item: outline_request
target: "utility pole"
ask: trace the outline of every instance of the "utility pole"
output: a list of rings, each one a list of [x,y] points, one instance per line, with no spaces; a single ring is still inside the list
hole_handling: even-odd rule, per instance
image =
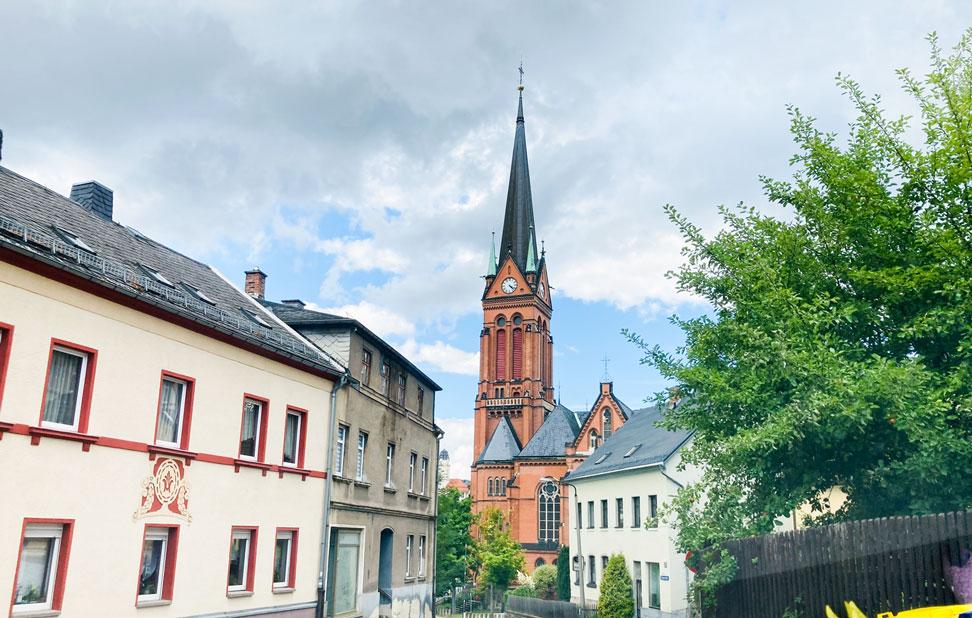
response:
[[[585,569],[585,561],[581,543],[581,522],[577,521],[574,526],[576,537],[576,549],[578,561],[578,574],[577,578],[581,608],[586,610],[585,581],[584,583]],[[574,492],[574,513],[578,512],[577,507],[579,503],[578,498],[578,494],[576,486],[571,483],[561,480],[561,484],[573,488]]]

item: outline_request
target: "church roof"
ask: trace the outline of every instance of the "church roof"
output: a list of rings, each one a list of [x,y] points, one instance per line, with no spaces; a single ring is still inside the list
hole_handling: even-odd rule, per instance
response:
[[[562,405],[558,404],[548,415],[540,427],[517,457],[519,459],[526,458],[565,457],[565,445],[574,441],[580,429],[575,413]]]
[[[500,262],[510,253],[522,272],[528,272],[528,255],[532,247],[535,253],[536,241],[534,230],[534,218],[525,133],[525,124],[523,112],[522,89],[520,93],[510,176],[503,230],[500,247]]]
[[[510,463],[514,457],[520,453],[522,447],[508,418],[503,416],[475,464],[488,463]]]
[[[599,447],[576,469],[568,474],[565,480],[575,480],[609,473],[661,464],[679,449],[691,436],[691,431],[685,430],[672,431],[656,426],[662,418],[662,406],[656,406],[632,411],[628,420]]]

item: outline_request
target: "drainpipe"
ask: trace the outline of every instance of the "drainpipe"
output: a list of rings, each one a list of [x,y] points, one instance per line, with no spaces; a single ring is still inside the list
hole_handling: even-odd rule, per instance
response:
[[[432,540],[431,547],[432,554],[431,559],[431,584],[432,616],[435,618],[436,614],[437,563],[437,520],[438,510],[439,488],[441,480],[439,476],[439,463],[440,443],[443,433],[436,427],[435,432],[436,437],[435,480],[434,490],[435,494],[435,499],[433,511],[433,517],[431,525],[431,532],[427,537]],[[426,552],[430,550],[430,546],[426,546]],[[433,420],[434,418],[434,407],[433,409]]]
[[[332,387],[330,397],[330,424],[326,439],[325,484],[322,512],[320,557],[319,568],[320,578],[318,584],[318,600],[315,613],[315,618],[325,618],[328,599],[327,581],[329,573],[328,549],[330,537],[330,521],[332,482],[332,468],[335,457],[333,452],[335,435],[337,428],[337,396],[339,391],[352,382],[349,375],[346,371]]]
[[[586,609],[585,580],[586,573],[585,569],[584,556],[581,544],[581,522],[577,521],[575,527],[577,545],[578,567],[579,569],[577,578],[579,591],[580,603],[582,610]],[[574,489],[574,507],[573,512],[577,514],[578,496],[578,490],[574,484],[561,480],[560,483]]]

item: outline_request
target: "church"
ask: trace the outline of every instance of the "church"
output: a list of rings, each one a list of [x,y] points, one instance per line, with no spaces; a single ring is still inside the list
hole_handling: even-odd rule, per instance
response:
[[[491,507],[501,509],[509,518],[513,538],[523,546],[528,572],[541,565],[555,563],[560,545],[567,543],[569,505],[566,486],[559,481],[586,460],[598,445],[627,421],[634,412],[616,397],[609,377],[602,378],[599,394],[590,410],[575,413],[555,400],[553,373],[552,303],[547,260],[543,247],[538,253],[528,163],[523,106],[523,88],[520,84],[512,163],[498,257],[494,240],[485,277],[485,287],[482,298],[483,324],[480,336],[480,374],[474,414],[474,460],[471,473],[472,510],[477,513]]]

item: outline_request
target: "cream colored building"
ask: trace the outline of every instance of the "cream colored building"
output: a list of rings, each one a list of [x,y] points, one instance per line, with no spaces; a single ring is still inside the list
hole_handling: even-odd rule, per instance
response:
[[[571,508],[568,535],[571,560],[574,568],[571,591],[571,601],[596,604],[606,563],[613,554],[622,554],[633,580],[637,617],[646,618],[686,616],[688,606],[687,597],[690,574],[684,563],[684,555],[674,550],[673,532],[654,517],[680,487],[697,479],[697,471],[692,468],[678,470],[681,449],[690,438],[689,432],[670,432],[654,425],[662,417],[657,407],[632,411],[626,423],[605,440],[581,465],[566,476],[561,482],[571,487]]]

